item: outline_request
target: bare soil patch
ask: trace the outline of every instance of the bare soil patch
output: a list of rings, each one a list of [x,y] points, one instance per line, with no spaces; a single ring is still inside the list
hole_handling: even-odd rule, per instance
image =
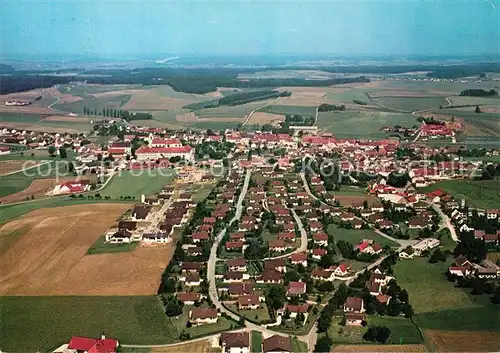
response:
[[[211,352],[211,346],[212,346],[211,342],[208,338],[207,340],[197,341],[180,345],[173,346],[169,347],[159,347],[151,349],[150,353],[187,353],[185,352],[194,353],[207,353]]]
[[[429,350],[423,345],[416,344],[402,345],[366,345],[336,345],[332,351],[332,352],[337,353],[346,353],[375,352],[429,352]]]
[[[370,195],[363,196],[345,195],[335,195],[336,200],[338,200],[342,206],[347,207],[358,205],[362,205],[365,200],[367,201],[369,206],[376,205],[380,204],[380,201],[376,198]]]
[[[276,114],[261,112],[255,112],[251,117],[248,122],[249,125],[256,124],[273,124],[277,122],[283,121],[285,120],[285,116],[284,115]]]
[[[478,331],[454,331],[434,330],[424,331],[426,337],[430,340],[431,344],[435,347],[438,352],[496,352],[500,351],[500,335],[498,332]]]
[[[40,162],[28,161],[29,162],[22,160],[10,160],[8,161],[0,161],[0,176],[19,171],[23,170],[25,168],[33,167],[39,164],[40,164]]]
[[[173,251],[172,246],[150,247],[140,247],[130,252],[93,255],[85,255],[88,249],[109,227],[113,226],[121,214],[131,206],[127,204],[88,204],[63,207],[39,209],[4,225],[0,230],[0,269],[0,294],[5,295],[142,295],[155,294],[160,281],[160,277],[171,258]]]

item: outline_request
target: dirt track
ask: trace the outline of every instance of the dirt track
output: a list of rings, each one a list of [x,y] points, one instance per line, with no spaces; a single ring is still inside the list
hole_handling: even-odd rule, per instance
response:
[[[140,247],[131,252],[110,254],[86,255],[88,249],[116,220],[131,205],[123,204],[89,204],[55,208],[39,209],[4,225],[0,230],[0,294],[5,295],[143,295],[156,293],[161,275],[172,255],[172,247]]]
[[[430,352],[424,345],[413,344],[405,345],[364,345],[339,345],[335,346],[332,352],[337,353],[348,353],[371,352],[392,352],[396,353],[403,352]]]
[[[6,161],[0,161],[0,176],[14,172],[22,170],[25,165],[27,167],[31,167],[35,166],[40,163],[27,162],[22,160],[10,160]]]

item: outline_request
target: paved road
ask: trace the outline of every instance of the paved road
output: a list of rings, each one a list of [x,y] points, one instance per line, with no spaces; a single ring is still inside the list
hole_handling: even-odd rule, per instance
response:
[[[446,227],[449,229],[452,239],[456,242],[460,241],[457,235],[455,228],[451,222],[450,218],[443,212],[439,206],[434,203],[430,202],[425,202],[428,204],[439,214]]]
[[[292,252],[277,256],[266,258],[264,260],[272,259],[287,258],[291,256],[292,254],[299,253],[307,251],[307,245],[308,241],[307,237],[307,233],[303,226],[302,222],[299,216],[296,214],[295,210],[292,209],[291,211],[297,225],[301,234],[301,246]]]

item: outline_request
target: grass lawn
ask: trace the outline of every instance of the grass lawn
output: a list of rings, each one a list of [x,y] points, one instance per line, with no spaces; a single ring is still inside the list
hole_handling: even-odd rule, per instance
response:
[[[99,237],[93,245],[87,250],[87,254],[90,255],[106,253],[116,253],[132,251],[139,245],[139,242],[126,243],[120,244],[111,244],[105,242],[105,235]]]
[[[355,245],[360,243],[364,239],[371,239],[382,246],[386,245],[393,246],[397,246],[398,244],[392,241],[377,234],[371,229],[350,229],[338,228],[335,224],[330,224],[327,229],[327,233],[334,236],[335,241],[344,240],[349,242]]]
[[[244,317],[253,321],[260,322],[265,322],[270,320],[272,318],[270,318],[267,306],[265,303],[261,303],[259,308],[258,309],[246,310],[238,310],[236,304],[229,304],[228,303],[227,308],[240,316]]]
[[[262,351],[261,347],[262,343],[262,336],[261,332],[257,331],[251,331],[251,343],[252,353],[261,353]]]
[[[163,312],[161,303],[156,296],[57,296],[41,297],[0,297],[0,311],[2,315],[0,322],[0,345],[5,351],[21,352],[50,351],[67,342],[74,335],[93,337],[99,337],[103,332],[109,337],[117,338],[122,344],[154,344],[169,343],[179,340],[175,329],[168,325],[168,320]]]
[[[193,194],[193,199],[194,201],[199,202],[205,200],[206,198],[214,188],[214,184],[212,183],[206,183],[200,184],[202,183],[198,184],[190,184],[186,187],[184,188],[183,192],[189,193]]]
[[[181,316],[168,318],[168,320],[175,330],[175,334],[177,338],[184,330],[185,333],[189,333],[191,338],[193,338],[212,334],[218,332],[230,330],[232,327],[236,327],[238,325],[236,323],[222,316],[220,316],[217,323],[213,324],[207,324],[199,326],[193,326],[189,328],[186,326],[189,319],[189,311],[195,307],[191,306],[185,306],[183,310],[183,314]]]
[[[308,348],[306,343],[298,340],[297,338],[293,337],[292,338],[292,351],[295,353],[306,353],[308,352]]]
[[[38,123],[48,115],[33,114],[19,113],[0,113],[0,122],[6,122],[27,123]]]
[[[114,200],[119,199],[120,196],[131,196],[138,200],[140,199],[141,195],[149,196],[158,192],[162,189],[162,187],[168,184],[173,180],[175,173],[174,169],[156,169],[158,170],[144,171],[142,173],[130,171],[123,171],[118,175],[114,176],[110,182],[100,193],[102,197],[109,196]]]
[[[402,317],[378,316],[367,316],[367,327],[349,326],[342,326],[339,324],[343,317],[337,316],[339,317],[334,317],[333,322],[328,331],[329,336],[331,337],[335,344],[371,344],[373,343],[363,339],[364,334],[370,326],[383,326],[387,327],[392,331],[387,344],[413,344],[422,343],[422,339],[419,331],[415,325],[408,319]]]
[[[269,105],[258,110],[257,111],[270,113],[274,114],[287,115],[297,115],[310,116],[314,117],[316,113],[316,106],[296,106],[274,105]]]
[[[467,180],[449,180],[436,183],[422,190],[425,192],[441,189],[450,194],[458,201],[462,199],[465,199],[468,206],[479,208],[497,208],[500,204],[500,181],[496,180],[483,180],[479,181]]]
[[[444,250],[448,250],[453,251],[455,248],[457,243],[451,238],[450,232],[448,228],[444,228],[439,231],[438,230],[437,236],[439,236],[440,244],[440,245]]]
[[[395,276],[400,286],[408,291],[411,304],[415,312],[414,321],[423,329],[462,330],[500,330],[500,316],[491,314],[498,311],[498,307],[491,303],[488,295],[474,295],[470,294],[471,289],[455,287],[454,283],[448,281],[444,274],[452,260],[433,264],[429,263],[427,258],[418,258],[411,260],[401,260],[394,268]]]

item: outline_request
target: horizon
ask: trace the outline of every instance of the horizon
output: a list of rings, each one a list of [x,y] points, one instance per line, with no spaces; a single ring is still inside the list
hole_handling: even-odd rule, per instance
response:
[[[208,56],[330,56],[334,58],[354,57],[457,56],[485,56],[498,55],[500,39],[500,14],[495,6],[500,1],[458,2],[433,0],[414,3],[344,2],[334,1],[319,3],[247,2],[221,1],[214,3],[202,2],[198,3],[113,1],[102,3],[95,0],[66,2],[53,0],[41,3],[5,1],[3,20],[1,26],[2,57],[75,56],[81,58],[120,58],[124,60],[161,55]]]

